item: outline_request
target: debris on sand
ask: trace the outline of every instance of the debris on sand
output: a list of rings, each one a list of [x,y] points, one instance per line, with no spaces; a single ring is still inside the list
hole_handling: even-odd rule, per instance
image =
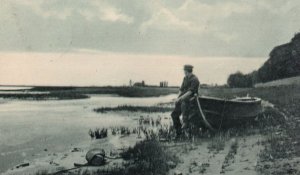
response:
[[[80,148],[74,148],[70,151],[73,152],[81,152],[84,151]]]
[[[92,149],[88,151],[86,155],[86,159],[88,163],[88,165],[95,166],[100,166],[105,164],[106,162],[105,155],[106,157],[105,151],[102,149],[94,148],[96,149]]]
[[[23,163],[16,166],[17,169],[20,168],[26,167],[30,165],[29,163]]]

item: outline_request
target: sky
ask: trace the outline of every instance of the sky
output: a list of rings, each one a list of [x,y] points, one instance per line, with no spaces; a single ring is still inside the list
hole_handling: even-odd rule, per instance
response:
[[[50,54],[59,55],[71,54],[83,50],[87,50],[103,54],[98,57],[103,57],[107,53],[117,54],[121,57],[126,56],[146,55],[154,57],[172,56],[184,58],[186,57],[214,59],[210,57],[260,58],[266,59],[273,48],[278,45],[286,43],[300,30],[299,24],[300,20],[300,1],[295,0],[184,0],[90,0],[0,0],[0,52],[7,57],[0,57],[2,61],[9,58],[6,52],[12,55],[20,53],[28,57],[34,53],[38,53],[40,59],[48,59]],[[250,69],[257,69],[256,64]],[[225,81],[216,80],[217,83]],[[14,68],[11,72],[18,70]],[[250,71],[245,69],[240,71]],[[230,71],[238,71],[233,69]]]
[[[129,81],[138,82],[144,80],[147,85],[159,85],[159,81],[168,81],[170,86],[179,86],[183,79],[183,64],[190,64],[194,65],[194,74],[198,76],[201,84],[225,84],[229,74],[237,70],[242,70],[246,73],[250,72],[255,68],[257,68],[266,60],[261,58],[229,57],[194,57],[170,55],[171,56],[162,55],[134,54],[126,54],[90,51],[85,50],[72,53],[4,53],[0,54],[0,84],[11,85],[49,85],[82,86],[129,85]]]

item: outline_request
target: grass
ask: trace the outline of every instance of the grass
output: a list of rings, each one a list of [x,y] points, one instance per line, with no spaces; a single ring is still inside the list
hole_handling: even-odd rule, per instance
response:
[[[291,157],[293,152],[293,145],[291,144],[286,144],[291,142],[287,139],[289,138],[280,134],[282,133],[270,133],[267,137],[266,141],[265,142],[265,147],[264,151],[260,154],[261,161],[272,161],[276,159],[279,159]]]
[[[170,163],[169,162],[177,163],[178,162],[178,158],[170,152],[167,151],[162,144],[158,140],[151,138],[140,142],[135,145],[134,147],[130,148],[121,154],[122,158],[128,161],[128,164],[126,170],[127,173],[132,175],[137,174],[146,174],[144,175],[151,174],[164,174],[169,171],[170,167],[169,168]]]
[[[230,137],[228,133],[219,133],[217,134],[211,138],[211,139],[208,145],[208,149],[212,152],[214,152],[218,153],[220,151],[224,150],[226,140],[227,142],[229,138]]]
[[[236,96],[248,96],[246,95],[259,97],[272,103],[278,106],[283,105],[287,105],[294,104],[299,101],[300,97],[300,90],[299,85],[288,85],[290,86],[285,86],[258,88],[217,88],[205,89],[201,89],[200,92],[201,95],[205,95],[223,98],[232,98]]]
[[[168,112],[170,112],[174,109],[171,107],[153,106],[136,106],[122,105],[124,106],[110,107],[103,107],[94,109],[95,112],[102,113],[114,111],[120,111],[137,112],[141,112],[152,113],[159,112],[163,113]]]
[[[102,129],[97,128],[94,130],[90,129],[89,132],[90,137],[93,139],[98,139],[107,138],[108,130],[106,128],[102,128]]]

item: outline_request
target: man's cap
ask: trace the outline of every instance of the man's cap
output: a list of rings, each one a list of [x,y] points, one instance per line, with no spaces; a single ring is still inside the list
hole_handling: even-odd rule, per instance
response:
[[[184,65],[184,70],[192,70],[193,68],[193,66],[191,65]]]

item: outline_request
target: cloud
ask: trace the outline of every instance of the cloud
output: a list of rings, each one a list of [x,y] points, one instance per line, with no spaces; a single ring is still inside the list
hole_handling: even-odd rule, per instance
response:
[[[46,1],[34,0],[30,1],[26,1],[14,0],[15,5],[23,5],[29,7],[38,15],[46,19],[51,18],[55,18],[59,19],[64,20],[72,15],[72,13],[79,13],[83,16],[88,20],[93,20],[94,17],[103,21],[112,22],[118,22],[131,23],[135,20],[131,17],[121,12],[121,11],[110,4],[104,1],[98,1],[94,0],[86,1],[81,0],[77,1],[72,1],[68,0],[64,1],[58,0]]]
[[[20,0],[0,0],[0,40],[0,51],[20,51],[53,52],[71,51],[81,49],[114,52],[121,52],[141,54],[170,54],[200,56],[267,56],[274,46],[288,42],[294,34],[299,31],[300,1],[264,0],[247,1],[233,0],[163,0],[149,0],[145,1],[137,0],[122,1],[118,0],[32,0],[28,1]]]
[[[145,31],[149,28],[154,28],[162,30],[174,30],[172,29],[179,30],[192,30],[191,24],[187,21],[182,20],[176,16],[176,14],[172,11],[168,9],[158,2],[153,2],[154,7],[153,10],[152,14],[153,14],[149,20],[144,22],[141,26],[141,30],[144,31]]]
[[[99,1],[90,1],[90,6],[95,7],[96,7],[94,11],[89,8],[79,10],[81,14],[87,18],[88,20],[92,20],[92,18],[97,18],[103,21],[118,22],[132,23],[134,21],[133,17],[129,17],[129,16],[123,13],[118,9],[107,3]]]
[[[237,3],[227,2],[225,3],[221,2],[213,4],[208,4],[193,0],[188,0],[182,3],[180,7],[174,8],[169,8],[165,5],[156,0],[152,1],[153,7],[152,9],[153,13],[152,17],[141,25],[141,29],[144,31],[149,28],[153,28],[163,30],[183,30],[192,32],[196,34],[202,34],[208,31],[212,32],[217,30],[213,23],[216,20],[220,21],[225,19],[229,17],[234,14],[250,14],[253,10],[252,6],[244,3]],[[221,34],[223,37],[219,37],[223,39],[225,34]]]

